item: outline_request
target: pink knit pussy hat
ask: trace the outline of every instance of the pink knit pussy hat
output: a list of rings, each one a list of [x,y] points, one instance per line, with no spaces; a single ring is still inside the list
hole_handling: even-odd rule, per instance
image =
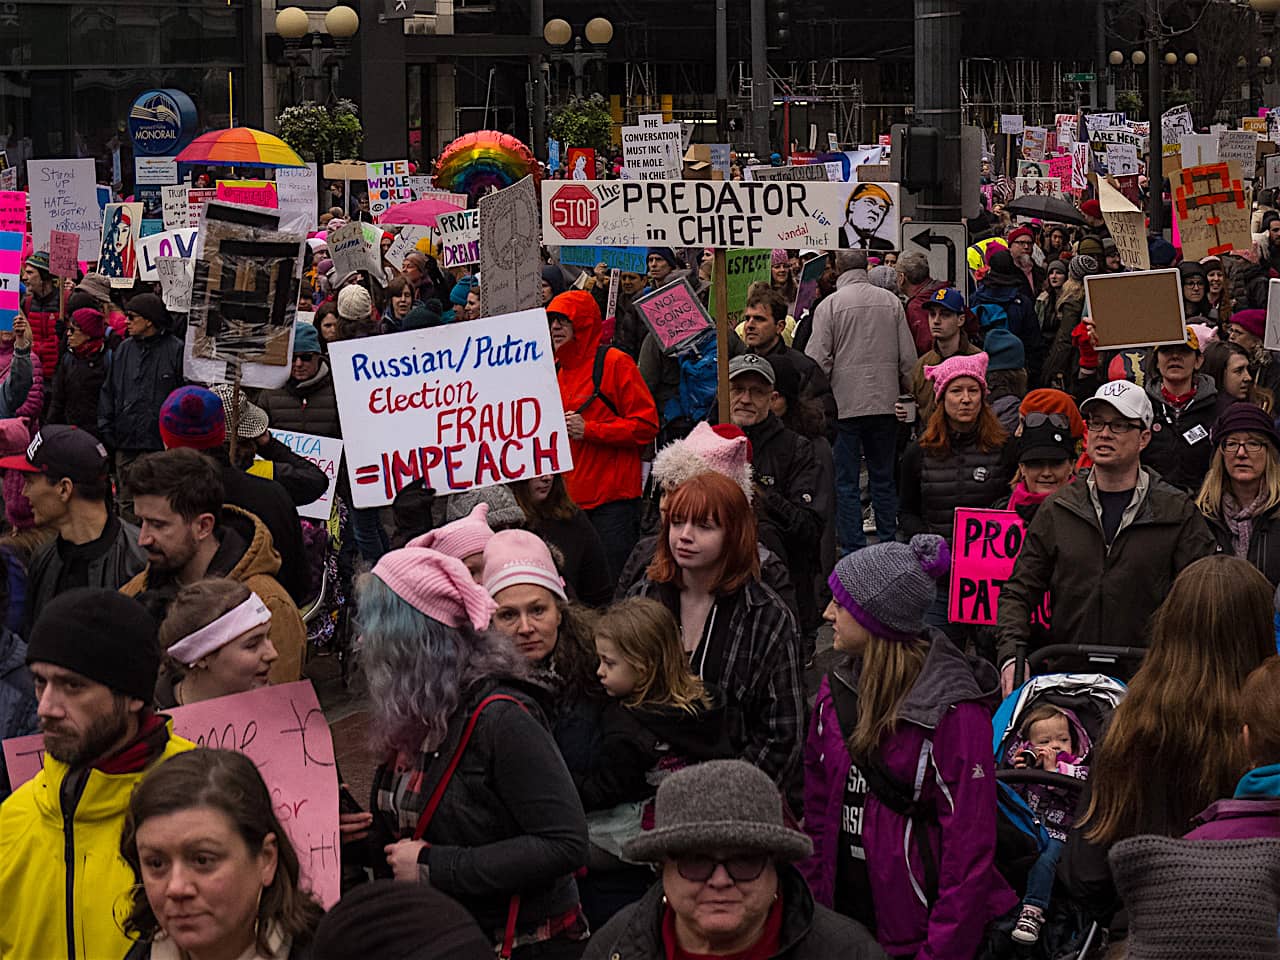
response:
[[[559,574],[547,544],[535,534],[528,531],[509,529],[494,534],[485,550],[485,560],[483,578],[484,588],[490,596],[496,596],[501,590],[514,585],[534,585],[544,587],[562,600],[567,601],[563,578]]]
[[[934,383],[935,398],[940,399],[950,383],[958,377],[970,377],[978,382],[984,398],[988,391],[985,377],[989,359],[985,351],[965,356],[955,355],[934,366],[926,366],[924,370],[925,377]]]
[[[461,560],[425,547],[407,547],[384,554],[371,572],[386,584],[394,593],[421,613],[447,626],[455,628],[468,621],[476,630],[485,630],[489,625],[496,605],[488,593],[476,583]]]
[[[704,421],[697,424],[687,437],[673,442],[657,453],[653,462],[652,473],[655,480],[668,490],[672,490],[694,476],[709,472],[721,473],[738,484],[750,503],[753,493],[752,451],[750,442],[740,428],[729,424],[713,427]]]
[[[481,502],[476,505],[467,516],[425,533],[407,542],[406,547],[430,548],[451,557],[463,560],[472,555],[483,552],[494,534],[487,522],[489,503]]]

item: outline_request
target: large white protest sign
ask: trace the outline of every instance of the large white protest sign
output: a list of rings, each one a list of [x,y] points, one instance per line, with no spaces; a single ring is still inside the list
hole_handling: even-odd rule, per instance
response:
[[[410,174],[407,160],[367,163],[367,182],[370,212],[376,220],[386,209],[393,205],[413,201],[413,191],[409,180]]]
[[[541,289],[537,191],[531,176],[527,176],[514,185],[480,198],[480,259],[483,282],[481,287],[482,309],[486,316],[496,316],[533,308],[542,305]],[[588,182],[573,182],[584,188]]]
[[[53,230],[78,234],[81,251],[97,251],[100,244],[103,215],[97,199],[95,164],[92,158],[43,160],[28,160],[29,198],[33,241],[38,249],[44,249]]]
[[[544,238],[549,245],[670,246],[728,248],[789,248],[893,250],[899,248],[899,184],[885,183],[663,181],[659,182],[593,181],[584,183],[550,182],[543,184],[542,203]]]
[[[999,120],[999,132],[1004,135],[1016,136],[1022,134],[1025,128],[1025,118],[1020,114],[1001,114]]]
[[[173,230],[190,226],[190,212],[188,195],[190,188],[187,183],[172,185],[166,185],[161,187],[163,226],[165,230]]]
[[[184,314],[189,312],[191,300],[194,263],[190,260],[173,256],[158,256],[156,260],[155,272],[160,285],[165,306],[171,312]]]
[[[1108,173],[1113,176],[1129,176],[1138,174],[1138,148],[1135,144],[1127,143],[1107,143],[1105,149],[1105,161]]]
[[[1180,140],[1180,147],[1181,163],[1183,167],[1191,167],[1215,163],[1218,159],[1218,139],[1215,134],[1184,134]]]
[[[1180,150],[1181,138],[1185,135],[1194,133],[1194,122],[1188,105],[1181,104],[1164,112],[1161,116],[1162,156],[1170,156],[1178,154]]]
[[[1015,199],[1027,196],[1049,196],[1061,199],[1064,195],[1061,180],[1055,177],[1020,177],[1015,178]]]
[[[341,279],[353,272],[362,271],[378,272],[380,268],[380,248],[372,248],[366,238],[363,224],[353,221],[328,234],[327,243],[334,266],[336,276]]]
[[[444,269],[480,263],[480,209],[470,209],[446,214],[439,214],[436,219],[437,226],[440,236],[441,265]]]
[[[663,123],[661,115],[641,115],[639,125],[623,127],[621,131],[624,161],[634,180],[661,180],[678,178],[682,171],[682,131],[679,123]]]
[[[1247,179],[1253,179],[1256,169],[1258,136],[1254,131],[1242,130],[1224,130],[1216,133],[1217,143],[1216,160],[1223,163],[1234,162],[1238,164],[1242,174]]]
[[[342,439],[276,429],[271,429],[272,436],[288,447],[292,452],[314,464],[329,479],[325,494],[311,503],[297,507],[298,514],[304,518],[327,521],[332,510],[343,447]]]
[[[442,494],[572,470],[572,462],[545,312],[539,309],[438,327],[330,344],[330,355],[354,507],[375,507],[390,503],[404,486],[416,480]]]
[[[308,231],[313,231],[317,228],[318,206],[318,173],[316,163],[312,162],[303,167],[293,168],[279,167],[275,172],[278,208],[282,211],[288,211],[299,216]]]
[[[162,257],[176,257],[189,260],[194,254],[198,230],[191,228],[181,228],[176,230],[166,231],[139,239],[135,242],[140,280],[149,281],[156,281],[160,279],[156,271],[158,259]]]

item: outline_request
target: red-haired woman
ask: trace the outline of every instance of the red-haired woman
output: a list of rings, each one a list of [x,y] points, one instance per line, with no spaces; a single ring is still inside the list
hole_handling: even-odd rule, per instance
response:
[[[756,519],[739,484],[719,473],[694,475],[666,497],[655,555],[645,578],[630,592],[655,598],[670,608],[681,628],[681,638],[695,674],[720,690],[725,700],[729,741],[736,754],[768,773],[785,790],[799,798],[804,701],[797,629],[792,615],[780,597],[760,581]]]

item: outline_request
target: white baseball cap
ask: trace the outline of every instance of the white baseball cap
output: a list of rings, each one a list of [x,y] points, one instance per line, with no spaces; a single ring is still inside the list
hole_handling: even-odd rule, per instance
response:
[[[1133,382],[1125,380],[1114,380],[1100,386],[1093,396],[1085,400],[1081,407],[1081,414],[1086,416],[1092,407],[1101,404],[1109,405],[1123,416],[1140,421],[1144,428],[1150,428],[1154,418],[1152,404],[1145,390]]]

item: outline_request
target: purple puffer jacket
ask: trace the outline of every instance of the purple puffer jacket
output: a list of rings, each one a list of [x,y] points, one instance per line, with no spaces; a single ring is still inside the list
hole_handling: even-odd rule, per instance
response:
[[[999,690],[995,668],[967,657],[940,633],[931,629],[932,644],[919,678],[903,705],[899,723],[882,747],[883,762],[894,777],[911,784],[921,772],[920,796],[938,804],[938,823],[928,836],[938,869],[939,891],[931,911],[920,893],[925,883],[922,864],[908,864],[907,853],[915,851],[906,821],[867,793],[863,834],[880,943],[887,953],[897,956],[915,954],[917,960],[973,960],[990,920],[1011,910],[1019,900],[995,868],[996,789],[990,708]],[[850,763],[831,694],[830,682],[856,684],[856,663],[839,667],[822,681],[805,747],[805,829],[814,842],[814,856],[799,865],[819,904],[832,907],[842,807]]]

